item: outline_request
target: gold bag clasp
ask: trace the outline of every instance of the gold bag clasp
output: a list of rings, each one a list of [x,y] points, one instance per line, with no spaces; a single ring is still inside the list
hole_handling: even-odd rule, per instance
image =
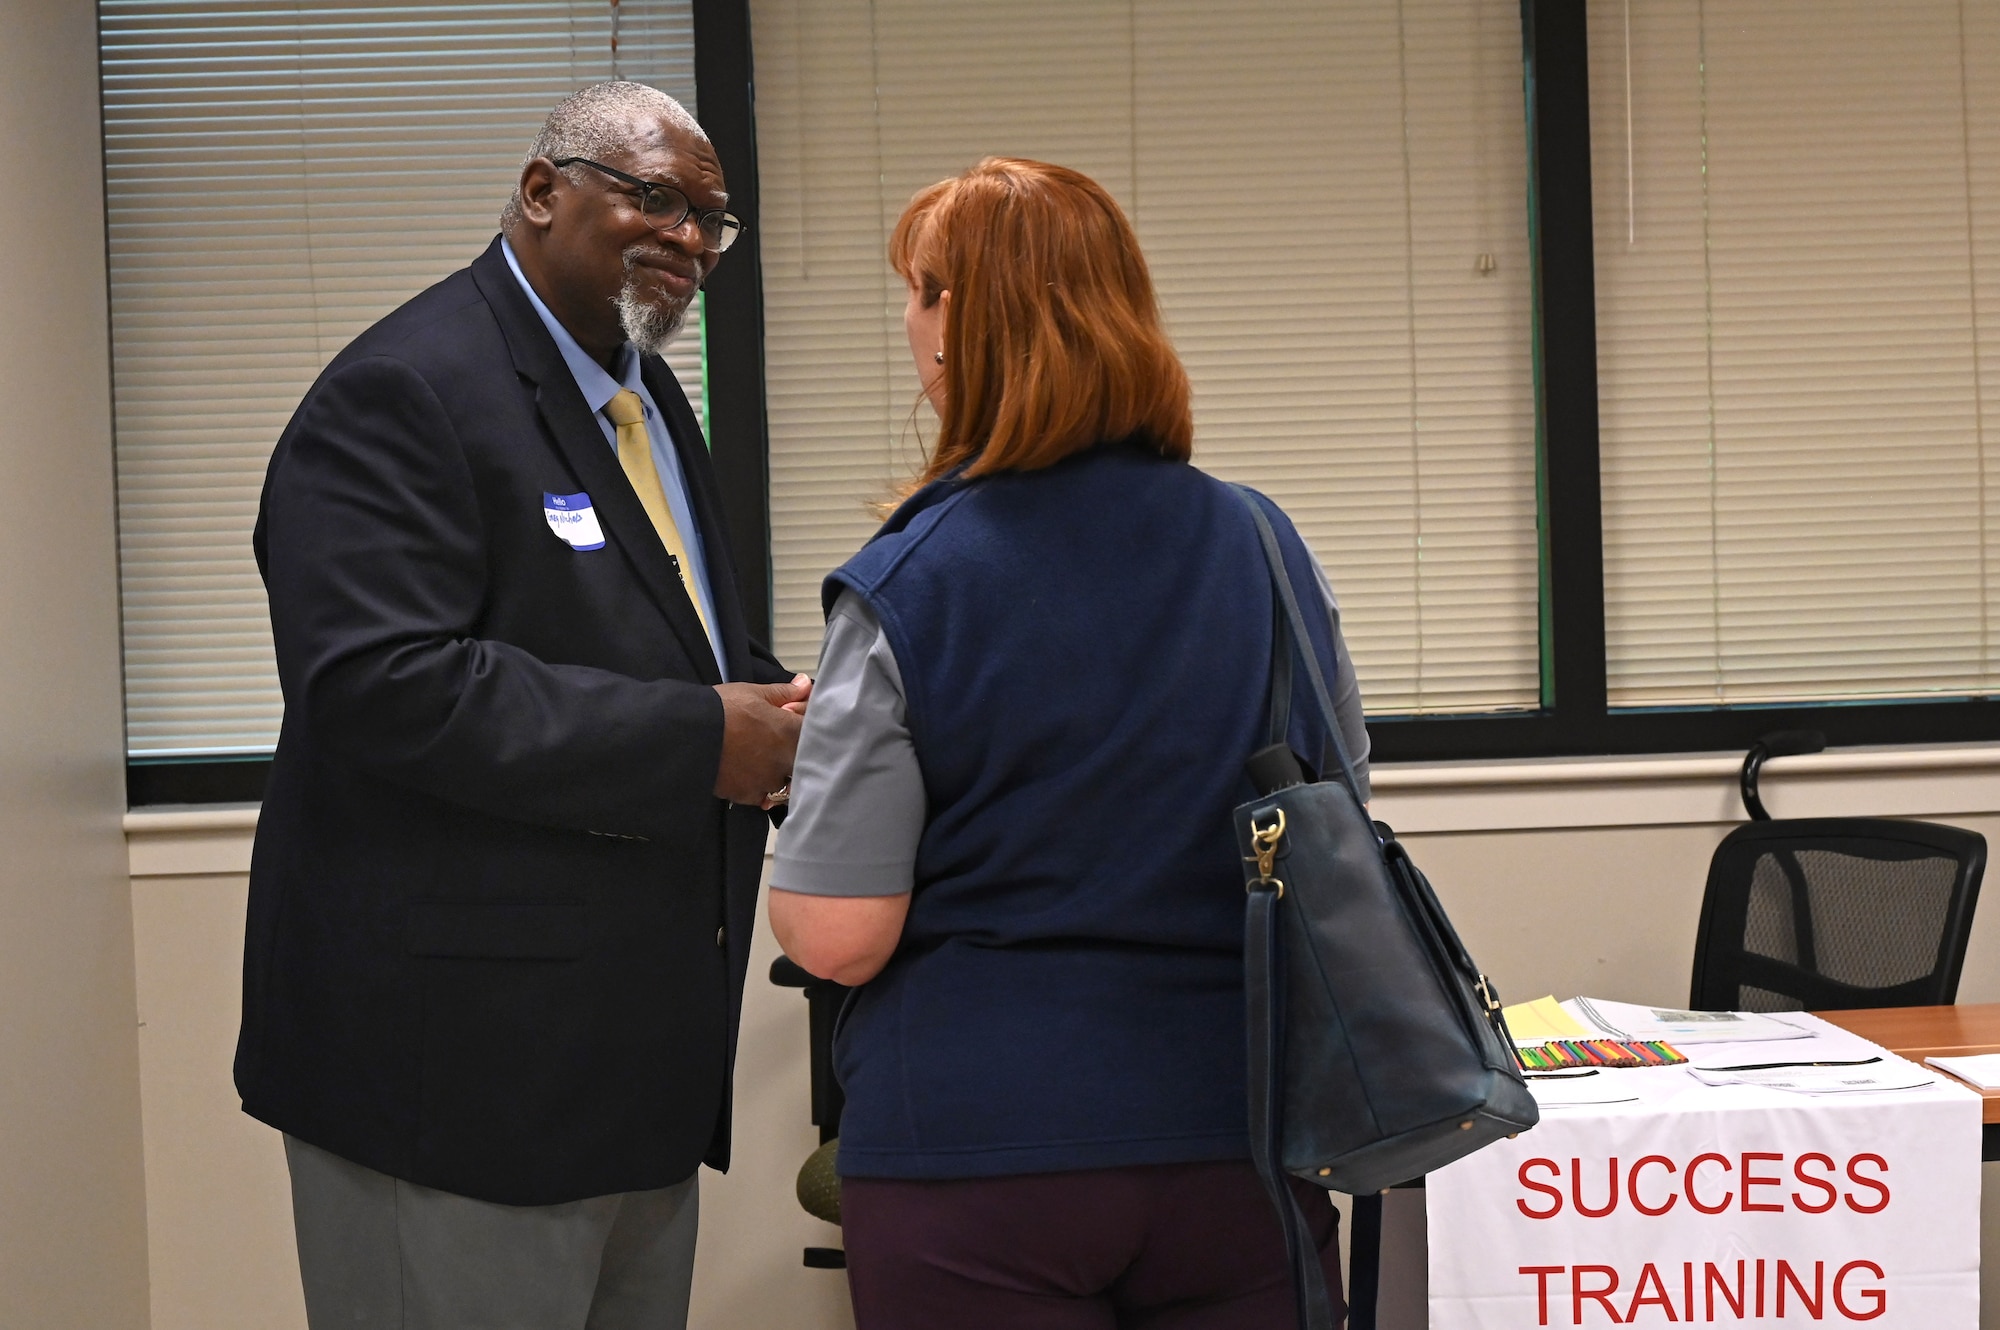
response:
[[[1259,875],[1255,885],[1276,885],[1279,895],[1283,894],[1283,883],[1274,877],[1275,860],[1286,829],[1286,817],[1284,808],[1277,808],[1275,821],[1268,826],[1259,826],[1253,817],[1251,825],[1253,854],[1249,861],[1255,864]]]

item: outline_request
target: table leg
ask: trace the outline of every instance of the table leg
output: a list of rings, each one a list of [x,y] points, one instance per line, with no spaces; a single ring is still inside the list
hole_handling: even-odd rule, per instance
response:
[[[1347,1297],[1349,1311],[1347,1324],[1348,1330],[1375,1330],[1379,1285],[1383,1198],[1381,1193],[1353,1196],[1350,1221]]]

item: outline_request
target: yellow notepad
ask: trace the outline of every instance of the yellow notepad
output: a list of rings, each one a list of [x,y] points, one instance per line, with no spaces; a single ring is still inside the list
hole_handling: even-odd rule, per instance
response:
[[[1577,1021],[1550,995],[1528,1002],[1505,1007],[1503,1014],[1514,1040],[1520,1044],[1537,1043],[1561,1039],[1589,1038],[1593,1034]]]

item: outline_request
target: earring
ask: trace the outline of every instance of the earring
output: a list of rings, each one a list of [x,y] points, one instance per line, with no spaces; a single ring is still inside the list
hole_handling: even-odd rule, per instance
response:
[[[942,365],[945,361],[944,351],[940,350],[934,353],[934,358],[937,364]]]

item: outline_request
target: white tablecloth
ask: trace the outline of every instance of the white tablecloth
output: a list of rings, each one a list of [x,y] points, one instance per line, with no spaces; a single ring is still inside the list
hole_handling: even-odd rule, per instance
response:
[[[1703,1084],[1686,1066],[1608,1070],[1579,1082],[1534,1082],[1565,1098],[1615,1098],[1623,1101],[1544,1108],[1540,1126],[1429,1176],[1427,1202],[1430,1325],[1436,1330],[1762,1322],[1768,1328],[1872,1321],[1871,1330],[1978,1330],[1980,1097],[1940,1076],[1923,1088],[1815,1095],[1759,1086]],[[1787,1014],[1812,1032],[1811,1040],[1705,1045],[1683,1049],[1700,1068],[1788,1061],[1883,1058],[1852,1073],[1921,1080],[1926,1072],[1824,1021]]]

